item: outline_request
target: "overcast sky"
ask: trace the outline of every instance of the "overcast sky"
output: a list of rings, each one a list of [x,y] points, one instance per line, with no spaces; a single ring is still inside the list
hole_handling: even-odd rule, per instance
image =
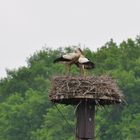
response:
[[[6,76],[5,68],[9,68],[7,69],[17,68],[21,66],[26,66],[26,58],[33,54],[36,50],[40,50],[46,44],[51,47],[55,48],[56,47],[81,44],[81,46],[87,45],[91,50],[95,50],[103,45],[112,38],[118,43],[129,38],[135,39],[136,35],[140,35],[140,0],[0,0],[0,77]]]

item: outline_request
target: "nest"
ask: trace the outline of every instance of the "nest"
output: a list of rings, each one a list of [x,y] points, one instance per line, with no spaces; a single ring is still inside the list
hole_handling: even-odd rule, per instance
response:
[[[101,76],[83,77],[78,77],[72,76],[74,77],[68,76],[56,76],[58,77],[54,77],[52,83],[52,89],[49,95],[51,101],[54,102],[68,104],[76,104],[80,101],[83,100],[87,100],[94,103],[95,104],[99,104],[104,105],[108,104],[121,103],[123,96],[122,92],[119,89],[115,80],[108,76]]]

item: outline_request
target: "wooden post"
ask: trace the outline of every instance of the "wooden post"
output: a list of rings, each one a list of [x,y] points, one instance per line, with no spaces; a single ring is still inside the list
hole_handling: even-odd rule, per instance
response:
[[[94,131],[95,125],[95,105],[93,103],[89,103],[91,102],[84,100],[86,101],[82,101],[79,105],[76,112],[77,121],[76,128],[76,140],[94,140],[94,133],[95,129]]]
[[[95,133],[94,135],[95,127],[95,105],[97,105],[95,101],[97,100],[99,105],[108,105],[121,103],[123,98],[123,95],[117,86],[116,82],[111,78],[107,76],[102,76],[78,77],[74,76],[70,77],[66,76],[58,76],[53,79],[53,87],[49,95],[51,101],[55,103],[75,105],[77,104],[76,111],[77,124],[76,125],[76,140],[94,140],[95,138]],[[106,91],[108,91],[108,94],[106,94]],[[100,88],[100,93],[99,91]]]

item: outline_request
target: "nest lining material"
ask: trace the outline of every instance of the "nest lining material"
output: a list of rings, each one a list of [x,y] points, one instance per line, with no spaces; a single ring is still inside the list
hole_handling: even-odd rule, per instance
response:
[[[56,102],[60,100],[62,101],[66,99],[78,99],[78,98],[82,99],[86,99],[90,98],[90,100],[98,100],[103,99],[101,100],[116,101],[121,102],[122,97],[123,99],[123,95],[122,93],[119,89],[115,80],[108,76],[102,76],[80,77],[62,76],[58,76],[53,78],[52,87],[52,89],[49,95],[51,100],[54,102],[56,101]]]

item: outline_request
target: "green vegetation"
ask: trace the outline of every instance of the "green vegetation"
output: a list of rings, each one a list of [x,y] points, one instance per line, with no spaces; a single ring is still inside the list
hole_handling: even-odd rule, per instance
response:
[[[70,126],[69,126],[58,111],[55,106],[51,104],[48,98],[48,93],[50,89],[51,85],[51,80],[53,76],[58,75],[63,75],[66,71],[64,66],[60,64],[52,64],[53,60],[58,56],[64,52],[62,51],[69,52],[73,47],[69,47],[64,49],[60,48],[56,50],[47,49],[47,48],[40,51],[31,56],[27,60],[28,67],[22,67],[17,70],[7,70],[7,77],[0,80],[0,140],[74,140],[75,136],[73,130],[75,126],[74,108],[71,106],[58,105],[59,108],[63,113],[69,122]],[[127,104],[123,104],[118,106],[113,106],[102,108],[97,108],[96,119],[96,140],[140,140],[140,37],[138,36],[135,40],[129,39],[125,41],[118,45],[112,40],[111,40],[95,52],[93,52],[87,48],[84,51],[85,55],[96,64],[96,68],[88,73],[91,75],[100,75],[104,74],[111,75],[115,79],[116,79],[120,88],[124,93]],[[78,70],[74,65],[72,68],[72,74],[79,74]],[[69,127],[72,126],[73,128]]]

